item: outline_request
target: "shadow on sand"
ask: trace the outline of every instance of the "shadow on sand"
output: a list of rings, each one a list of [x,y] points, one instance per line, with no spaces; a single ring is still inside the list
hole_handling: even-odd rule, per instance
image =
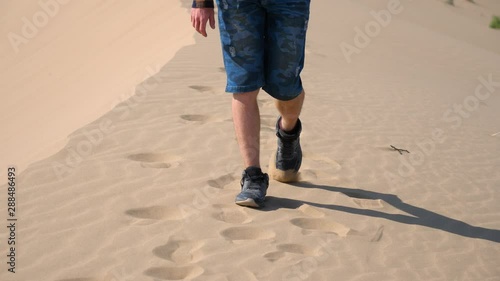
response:
[[[339,192],[353,198],[372,199],[374,200],[379,199],[410,215],[384,213],[380,211],[365,209],[361,209],[330,204],[324,204],[284,198],[268,196],[266,207],[261,210],[266,211],[270,211],[282,208],[291,209],[295,209],[299,207],[303,204],[308,204],[312,206],[345,212],[353,214],[382,218],[405,224],[415,225],[419,225],[444,231],[465,237],[488,240],[494,242],[500,243],[500,230],[486,228],[473,226],[461,221],[438,214],[434,212],[411,205],[404,202],[395,195],[381,193],[359,189],[348,188],[313,184],[309,182],[299,182],[291,185],[302,188],[315,188],[335,192]]]

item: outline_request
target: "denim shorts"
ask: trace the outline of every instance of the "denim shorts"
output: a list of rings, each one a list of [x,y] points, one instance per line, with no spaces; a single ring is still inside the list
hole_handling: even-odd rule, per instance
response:
[[[219,11],[218,16],[224,63],[227,75],[227,81],[226,92],[233,93],[240,93],[253,91],[261,88],[273,97],[280,100],[290,100],[298,96],[303,90],[300,75],[304,65],[306,32],[308,25],[310,5],[310,0],[217,0]]]

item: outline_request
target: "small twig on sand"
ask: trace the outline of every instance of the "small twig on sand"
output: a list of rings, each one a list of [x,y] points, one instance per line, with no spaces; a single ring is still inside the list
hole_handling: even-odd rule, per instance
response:
[[[398,151],[402,156],[403,152],[410,153],[409,151],[405,149],[401,149],[397,148],[392,145],[390,145],[390,147],[397,151]]]

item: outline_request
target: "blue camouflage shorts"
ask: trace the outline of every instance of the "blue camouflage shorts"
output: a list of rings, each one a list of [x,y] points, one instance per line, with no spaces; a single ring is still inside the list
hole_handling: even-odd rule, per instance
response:
[[[290,100],[298,96],[303,90],[300,75],[304,65],[306,32],[308,25],[310,5],[310,0],[217,0],[219,11],[219,24],[223,55],[227,76],[226,92],[235,93],[249,92],[261,88],[273,97],[280,100]]]

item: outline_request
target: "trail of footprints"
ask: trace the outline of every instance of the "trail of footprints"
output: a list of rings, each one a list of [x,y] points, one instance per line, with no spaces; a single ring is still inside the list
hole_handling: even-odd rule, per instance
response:
[[[206,242],[201,240],[170,239],[166,244],[158,246],[152,250],[153,254],[160,259],[169,261],[168,265],[157,267],[152,267],[144,271],[145,275],[162,280],[191,280],[203,274],[206,270],[197,264],[203,259],[203,248]],[[231,225],[220,232],[220,236],[227,240],[235,242],[266,240],[271,240],[276,237],[276,233],[271,230],[249,225],[253,220],[246,209],[230,204],[213,204],[212,218]],[[317,231],[335,234],[340,237],[345,237],[351,234],[367,236],[339,223],[329,220],[323,212],[312,206],[305,204],[297,209],[303,216],[290,219],[290,224],[303,230],[303,234],[307,235],[311,231]],[[302,260],[308,257],[320,256],[321,252],[320,247],[313,247],[297,243],[280,243],[275,246],[275,250],[262,255],[267,261],[274,263],[282,260],[287,264],[298,259]],[[161,206],[154,206],[145,208],[131,209],[126,211],[127,215],[140,219],[167,220],[183,220],[182,215],[178,209]],[[233,182],[235,178],[228,174],[207,182],[211,186],[218,188],[223,188]],[[381,225],[370,238],[373,243],[380,240],[383,234],[383,228]],[[86,278],[66,279],[57,281],[103,281],[100,279]],[[284,259],[288,255],[294,259]]]
[[[203,274],[206,270],[197,264],[203,257],[203,247],[206,242],[199,240],[169,240],[168,242],[153,249],[154,256],[169,261],[169,265],[149,268],[143,273],[149,276],[163,280],[190,280]],[[271,241],[277,236],[274,231],[260,227],[251,225],[252,219],[247,210],[232,204],[213,204],[211,216],[215,220],[232,225],[219,232],[220,237],[232,242],[256,241],[265,240]],[[317,231],[336,235],[340,237],[346,237],[350,234],[367,236],[346,226],[328,219],[323,212],[314,207],[305,204],[297,209],[304,215],[289,220],[290,224],[301,229],[304,235]],[[129,209],[125,213],[130,216],[142,220],[180,221],[187,217],[178,208],[162,206],[151,206],[145,208]],[[316,256],[320,255],[320,249],[297,243],[282,243],[275,246],[275,251],[265,253],[261,256],[272,263],[281,260],[288,255],[293,255],[297,258],[301,259],[311,256]],[[166,166],[176,162],[177,158],[163,154],[141,153],[128,156],[128,159],[159,167],[162,163]],[[384,207],[380,201],[354,194],[345,194],[352,199],[354,203],[363,208],[379,208]],[[208,180],[207,185],[215,188],[222,189],[238,180],[233,174],[226,174],[214,179]],[[309,159],[313,161],[327,162],[329,164],[336,164],[335,169],[341,169],[336,162],[314,154],[309,154]],[[379,227],[369,241],[379,241],[383,234],[383,227]],[[316,173],[312,170],[304,170],[308,177],[316,178]],[[190,116],[185,119],[197,119]],[[268,125],[270,128],[271,122],[269,117]]]
[[[154,267],[147,269],[143,274],[163,280],[189,280],[197,277],[206,271],[196,263],[202,259],[202,249],[205,243],[204,241],[184,240],[170,240],[165,244],[157,247],[153,249],[153,254],[162,259],[170,262],[169,266]],[[141,220],[149,220],[178,221],[186,218],[185,214],[178,208],[163,206],[150,206],[150,207],[130,209],[125,212],[128,216]],[[231,205],[216,204],[211,206],[214,210],[211,217],[216,220],[233,225],[243,225],[251,222],[252,220],[244,209]],[[220,235],[226,239],[231,240],[255,240],[268,239],[274,237],[274,232],[261,229],[256,227],[234,226],[221,231]],[[207,185],[216,188],[222,189],[237,179],[231,174],[227,174],[207,181]]]

